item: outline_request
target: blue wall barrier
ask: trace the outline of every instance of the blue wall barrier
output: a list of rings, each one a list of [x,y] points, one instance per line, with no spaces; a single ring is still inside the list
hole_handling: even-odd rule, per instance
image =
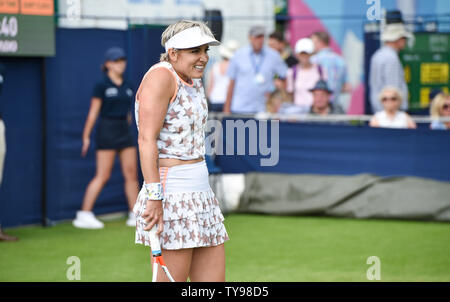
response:
[[[279,122],[279,159],[277,164],[273,166],[261,166],[261,158],[270,158],[270,155],[262,156],[260,152],[254,156],[249,155],[248,138],[245,147],[247,156],[237,156],[237,139],[236,134],[233,143],[234,155],[217,155],[215,161],[224,173],[267,172],[305,174],[352,175],[363,173],[371,173],[381,176],[416,176],[445,181],[450,181],[450,131],[444,131],[430,130],[424,125],[418,129],[386,129],[334,124],[304,124]],[[226,141],[226,119],[222,123],[224,130],[223,151],[231,141]],[[272,148],[270,138],[268,146]],[[251,131],[246,131],[247,138]]]
[[[93,85],[104,76],[100,69],[104,56],[104,52],[111,46],[119,46],[126,50],[128,57],[127,77],[137,89],[141,79],[150,66],[157,62],[163,49],[159,43],[163,27],[129,29],[128,31],[93,29],[56,29],[56,56],[51,58],[1,58],[6,68],[5,83],[1,100],[6,128],[7,150],[3,181],[0,191],[0,221],[4,227],[36,223],[42,221],[42,188],[45,183],[46,201],[46,217],[50,220],[72,219],[80,207],[87,184],[95,174],[95,127],[92,136],[92,143],[86,158],[81,158],[81,136],[89,108]],[[117,159],[111,178],[99,197],[94,210],[97,214],[118,211],[122,211],[127,209],[120,166]],[[46,166],[42,167],[43,145],[42,79],[43,69],[45,67],[46,115]]]
[[[161,51],[160,38],[163,28],[154,27],[133,29],[125,31],[92,29],[56,29],[56,56],[52,58],[0,58],[7,70],[1,99],[3,115],[6,127],[7,151],[3,181],[0,191],[0,219],[3,226],[7,227],[41,222],[43,210],[49,220],[72,219],[81,205],[86,186],[95,173],[95,144],[94,140],[86,158],[81,158],[81,135],[89,108],[92,89],[95,82],[102,77],[100,68],[105,50],[112,46],[122,46],[128,54],[127,76],[137,88],[142,77],[151,65],[158,61]],[[261,156],[239,155],[217,156],[216,161],[224,173],[240,173],[252,171],[291,173],[337,174],[344,175],[370,172],[379,175],[410,175],[450,181],[450,132],[433,131],[427,129],[405,130],[376,129],[337,125],[329,125],[280,123],[279,158],[277,165],[263,168],[260,164]],[[127,206],[119,164],[116,162],[111,178],[99,198],[94,209],[97,214],[126,210]],[[42,208],[42,196],[44,183],[46,196],[46,209]],[[42,92],[45,92],[46,109],[43,113]],[[45,87],[42,86],[42,74],[45,69]],[[46,125],[45,141],[43,131],[44,113]],[[42,164],[43,154],[46,154],[46,166]]]
[[[3,118],[6,129],[7,154],[5,159],[3,179],[0,189],[0,218],[3,226],[34,223],[40,220],[42,210],[41,206],[42,184],[42,135],[41,74],[43,59],[33,58],[0,58],[6,67],[5,80],[0,102],[2,106]]]

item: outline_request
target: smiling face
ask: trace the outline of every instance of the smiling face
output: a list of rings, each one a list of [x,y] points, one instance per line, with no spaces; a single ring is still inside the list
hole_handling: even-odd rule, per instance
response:
[[[209,52],[209,44],[200,46],[188,49],[183,49],[175,50],[171,49],[169,52],[170,60],[171,64],[183,80],[187,82],[191,79],[201,78],[203,74],[209,59],[208,50]]]

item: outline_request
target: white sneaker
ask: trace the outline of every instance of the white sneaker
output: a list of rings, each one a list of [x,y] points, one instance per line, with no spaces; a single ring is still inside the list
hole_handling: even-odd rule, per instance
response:
[[[73,225],[78,228],[89,229],[100,229],[104,227],[104,225],[101,221],[97,219],[93,213],[94,212],[88,211],[77,211],[76,219],[73,221]]]
[[[130,210],[128,218],[126,222],[126,225],[130,227],[136,227],[136,218],[132,210],[131,212]]]

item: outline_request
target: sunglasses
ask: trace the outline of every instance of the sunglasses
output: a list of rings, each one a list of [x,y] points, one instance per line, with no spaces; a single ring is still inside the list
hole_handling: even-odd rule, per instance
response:
[[[386,102],[388,100],[395,101],[399,98],[395,97],[383,97],[382,100],[382,102]]]

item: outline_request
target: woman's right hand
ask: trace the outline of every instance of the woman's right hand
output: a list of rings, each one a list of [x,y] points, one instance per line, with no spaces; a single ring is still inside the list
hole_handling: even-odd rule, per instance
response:
[[[142,216],[147,223],[146,227],[143,229],[146,231],[150,231],[152,227],[156,224],[157,224],[157,235],[161,234],[163,230],[163,214],[162,201],[160,200],[147,200],[146,207],[145,211],[143,212]]]
[[[88,138],[83,138],[82,142],[82,146],[81,155],[83,157],[85,157],[89,148],[90,143],[90,139]]]

